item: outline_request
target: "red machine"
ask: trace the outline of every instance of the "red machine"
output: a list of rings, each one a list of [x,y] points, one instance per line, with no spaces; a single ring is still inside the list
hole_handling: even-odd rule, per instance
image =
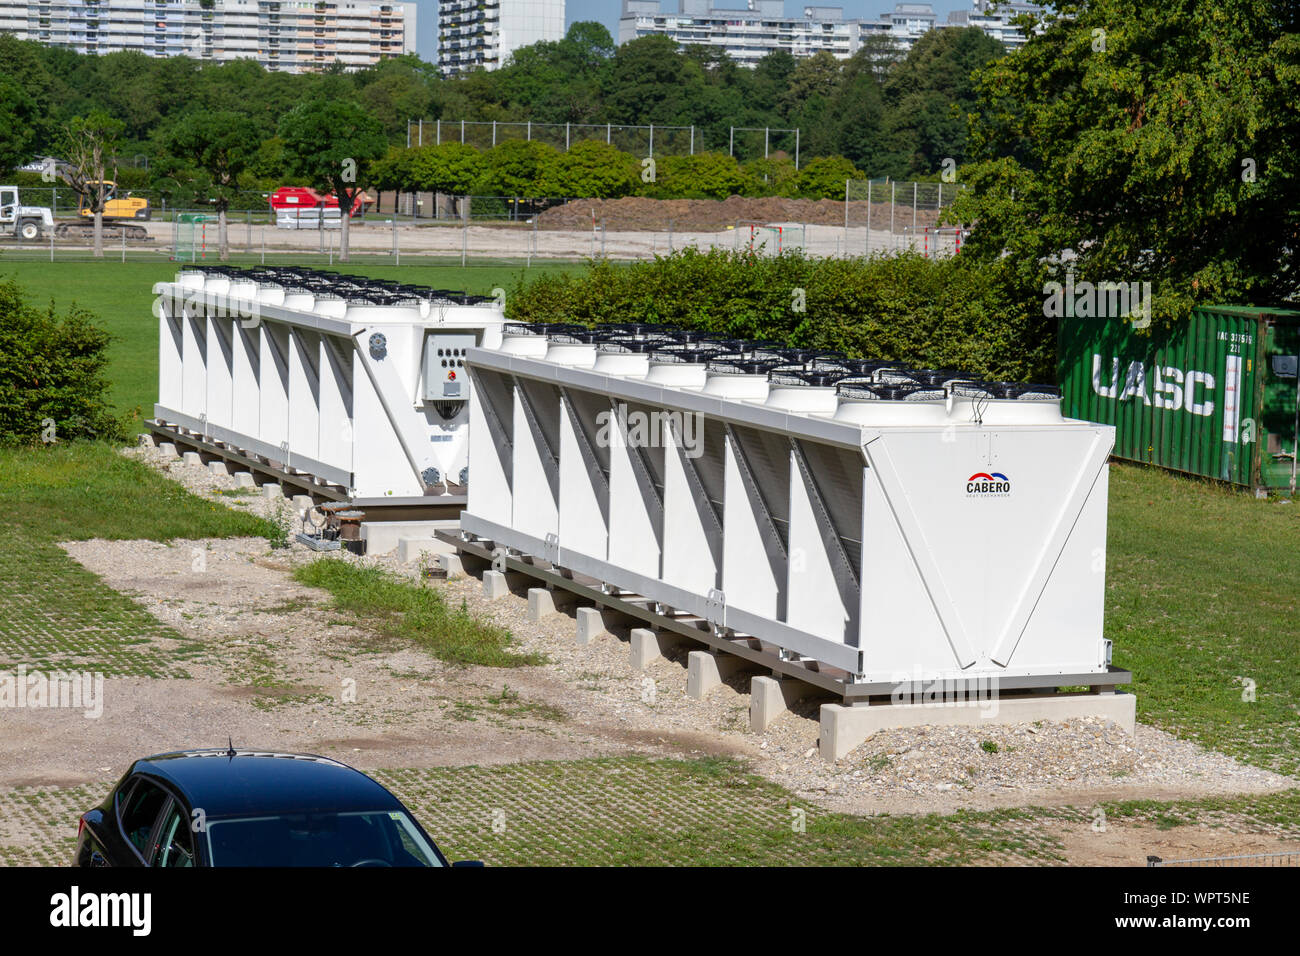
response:
[[[294,186],[285,186],[277,189],[270,197],[270,205],[275,212],[298,210],[315,210],[320,208],[323,200],[325,210],[337,210],[339,206],[338,198],[333,194],[322,195],[310,187]],[[363,192],[359,192],[355,198],[351,212],[351,217],[356,217],[364,213],[369,197]]]

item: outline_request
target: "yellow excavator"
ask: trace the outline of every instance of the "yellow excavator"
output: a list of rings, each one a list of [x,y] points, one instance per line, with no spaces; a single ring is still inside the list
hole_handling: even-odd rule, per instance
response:
[[[124,231],[126,239],[137,240],[146,240],[150,237],[144,227],[127,222],[127,220],[148,221],[151,217],[151,208],[147,198],[136,197],[130,192],[120,199],[116,194],[116,182],[104,181],[102,185],[106,188],[103,216],[103,234],[105,238],[119,238]],[[56,238],[92,238],[94,213],[83,196],[79,199],[78,208],[79,221],[59,223],[55,231]],[[90,182],[90,187],[99,187],[100,182]]]

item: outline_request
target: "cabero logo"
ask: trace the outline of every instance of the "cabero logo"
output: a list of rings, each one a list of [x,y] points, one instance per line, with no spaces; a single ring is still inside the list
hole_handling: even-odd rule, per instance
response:
[[[1007,476],[1001,473],[985,473],[981,472],[973,475],[969,478],[966,487],[967,495],[983,497],[990,496],[1008,496],[1011,492],[1011,483]]]

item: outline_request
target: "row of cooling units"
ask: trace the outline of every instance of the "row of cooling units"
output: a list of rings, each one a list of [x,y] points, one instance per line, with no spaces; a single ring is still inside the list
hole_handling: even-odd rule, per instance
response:
[[[460,534],[603,590],[761,648],[773,658],[834,676],[863,695],[943,680],[999,680],[1004,690],[1119,683],[1103,633],[1107,469],[1113,429],[1061,417],[1057,393],[1050,387],[983,381],[955,370],[927,370],[686,330],[629,324],[596,328],[507,322],[496,300],[306,270],[189,269],[155,289],[160,330],[160,397],[155,425],[318,482],[363,509],[396,502],[461,501]]]

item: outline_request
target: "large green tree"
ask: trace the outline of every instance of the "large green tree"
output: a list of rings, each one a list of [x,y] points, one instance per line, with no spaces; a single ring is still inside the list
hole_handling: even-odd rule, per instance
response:
[[[239,180],[254,158],[259,145],[254,122],[247,117],[230,111],[191,114],[173,127],[167,142],[171,151],[187,160],[208,179],[212,193],[211,198],[218,215],[219,259],[226,260],[229,256],[228,227],[228,209]]]
[[[962,254],[1010,264],[1023,291],[1039,289],[1069,268],[1079,281],[1152,282],[1154,319],[1174,322],[1197,301],[1279,303],[1295,297],[1298,279],[1293,259],[1300,237],[1300,155],[1300,42],[1298,6],[1283,0],[1177,0],[1140,7],[1114,0],[1062,4],[1061,17],[1048,17],[1044,33],[981,72],[970,146],[978,161],[960,170],[966,186],[953,212],[975,229]]]
[[[283,118],[279,128],[280,138],[284,141],[287,161],[291,171],[308,179],[317,187],[338,197],[341,217],[340,261],[348,261],[351,212],[358,196],[362,193],[373,162],[384,155],[387,144],[379,121],[353,102],[325,100],[301,104]]]

